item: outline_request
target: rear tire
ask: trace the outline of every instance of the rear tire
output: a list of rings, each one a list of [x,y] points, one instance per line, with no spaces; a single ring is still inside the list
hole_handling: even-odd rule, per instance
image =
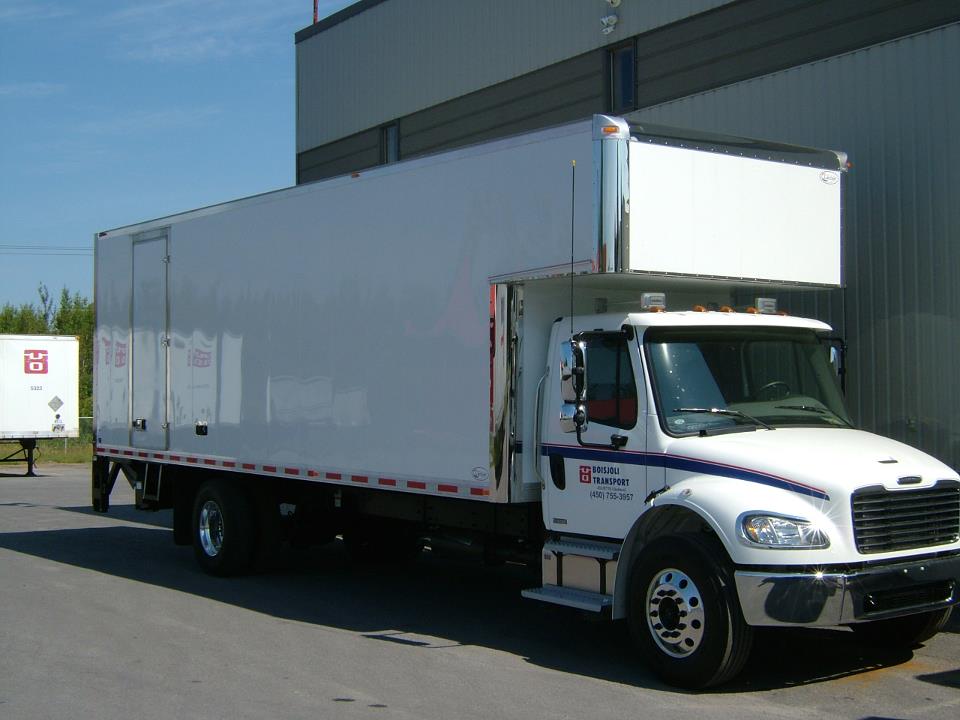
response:
[[[950,618],[953,607],[945,609],[885,620],[854,624],[849,626],[861,640],[873,646],[894,649],[909,649],[931,638],[942,630]]]
[[[656,539],[643,549],[634,561],[630,579],[628,621],[635,644],[648,665],[662,680],[674,686],[697,689],[721,684],[733,678],[742,668],[752,648],[753,630],[744,621],[728,570],[728,562],[722,548],[697,535],[674,535]]]
[[[221,479],[215,479],[202,483],[193,502],[192,526],[193,546],[198,563],[206,573],[218,576],[226,576],[244,573],[251,567],[256,547],[256,530],[255,515],[248,493],[240,485]]]

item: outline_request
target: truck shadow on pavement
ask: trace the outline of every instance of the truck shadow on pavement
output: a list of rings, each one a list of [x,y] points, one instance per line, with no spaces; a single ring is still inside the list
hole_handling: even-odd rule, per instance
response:
[[[307,551],[284,551],[272,570],[237,578],[207,577],[194,562],[191,548],[173,546],[168,513],[146,514],[120,504],[104,517],[81,507],[61,509],[118,521],[105,527],[0,533],[0,548],[214,600],[278,618],[341,629],[358,634],[372,642],[400,643],[416,652],[458,645],[475,645],[514,654],[537,666],[639,687],[671,691],[644,668],[631,647],[625,623],[604,623],[568,609],[521,599],[520,590],[538,582],[534,573],[518,565],[485,566],[471,558],[447,557],[428,551],[412,562],[394,565],[368,565],[353,563],[340,542]],[[852,633],[833,631],[764,630],[758,633],[754,653],[740,678],[715,692],[753,692],[822,682],[905,663],[914,656],[910,651],[888,651],[866,648],[854,641]],[[960,632],[956,616],[947,631]],[[153,519],[157,525],[144,524],[143,519]]]

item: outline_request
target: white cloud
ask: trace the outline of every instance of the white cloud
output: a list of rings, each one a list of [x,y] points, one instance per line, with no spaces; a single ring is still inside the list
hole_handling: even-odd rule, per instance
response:
[[[46,97],[64,92],[66,86],[61,84],[42,82],[20,82],[0,85],[0,98],[35,98]]]
[[[202,3],[191,0],[159,0],[123,8],[103,17],[103,22],[123,39],[117,51],[129,59],[163,62],[189,62],[257,54],[269,48],[293,48],[293,33],[311,22],[312,6],[303,0],[208,0]],[[345,3],[328,1],[320,5],[338,9]]]
[[[62,4],[35,0],[6,0],[0,8],[0,22],[34,22],[58,19],[69,16],[74,14],[74,10]]]
[[[222,109],[214,105],[192,107],[168,108],[153,110],[139,110],[111,116],[100,117],[82,122],[76,125],[76,130],[82,133],[97,135],[133,135],[154,134],[167,131],[174,131],[205,126],[222,113]]]

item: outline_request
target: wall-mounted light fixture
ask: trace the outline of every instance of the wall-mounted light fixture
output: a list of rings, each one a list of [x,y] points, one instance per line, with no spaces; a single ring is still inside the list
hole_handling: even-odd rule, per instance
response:
[[[614,31],[619,21],[618,15],[611,14],[600,18],[601,26],[602,26],[601,33],[607,35]]]

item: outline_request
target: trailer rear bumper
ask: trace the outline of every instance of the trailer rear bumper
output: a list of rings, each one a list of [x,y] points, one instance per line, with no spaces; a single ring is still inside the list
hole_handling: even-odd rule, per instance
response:
[[[749,570],[736,570],[735,582],[744,618],[750,626],[837,626],[938,610],[956,604],[960,599],[960,553],[906,562],[896,562],[865,566],[850,572],[814,572],[807,569],[797,572],[768,572]]]

